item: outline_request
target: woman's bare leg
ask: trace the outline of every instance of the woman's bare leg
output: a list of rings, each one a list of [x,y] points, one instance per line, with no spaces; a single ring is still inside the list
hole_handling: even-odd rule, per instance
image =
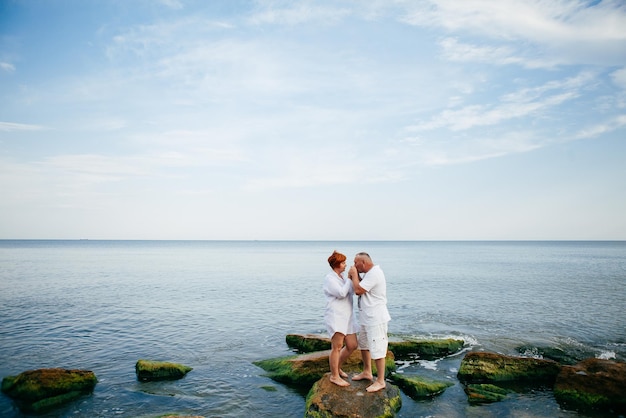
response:
[[[339,366],[339,372],[340,376],[344,378],[348,377],[347,373],[340,369],[347,359],[354,351],[358,345],[356,334],[350,334],[345,336],[344,341],[345,341],[345,345],[342,349],[340,354],[338,366]]]
[[[332,336],[331,341],[331,352],[329,358],[329,364],[331,373],[330,380],[333,383],[339,386],[349,386],[350,384],[346,381],[341,378],[340,373],[340,369],[339,364],[345,336],[342,334],[337,332]]]

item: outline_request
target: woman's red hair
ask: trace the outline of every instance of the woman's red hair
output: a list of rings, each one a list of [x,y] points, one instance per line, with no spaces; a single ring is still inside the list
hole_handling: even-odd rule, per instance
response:
[[[333,253],[328,259],[329,264],[333,269],[339,266],[342,262],[346,261],[347,257],[344,255],[336,251],[333,252]]]

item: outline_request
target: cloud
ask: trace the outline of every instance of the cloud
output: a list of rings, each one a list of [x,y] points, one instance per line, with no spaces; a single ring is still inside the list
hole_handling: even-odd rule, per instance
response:
[[[492,65],[519,65],[530,69],[543,68],[552,68],[557,66],[560,62],[557,60],[546,58],[529,58],[516,49],[509,45],[499,45],[495,46],[487,45],[480,46],[467,43],[460,42],[455,38],[446,38],[439,42],[443,52],[443,57],[449,61],[462,62],[475,62],[486,63]]]
[[[30,124],[25,124],[9,122],[0,122],[0,131],[10,132],[19,131],[38,131],[48,129],[42,126]]]
[[[626,67],[625,67],[615,71],[611,74],[611,77],[614,83],[620,88],[626,90]]]
[[[0,62],[0,69],[5,72],[10,73],[16,72],[15,71],[15,67],[13,64],[5,62]]]
[[[182,1],[178,0],[159,0],[160,3],[169,8],[176,10],[182,9],[184,7]]]
[[[589,73],[583,73],[575,77],[569,78],[565,80],[553,81],[537,87],[522,89],[516,92],[502,96],[499,103],[492,105],[481,104],[465,106],[459,109],[446,109],[428,121],[411,126],[407,130],[411,132],[427,131],[445,127],[453,131],[467,130],[479,126],[497,125],[511,119],[521,118],[539,113],[579,97],[579,91],[590,79]]]
[[[622,114],[608,120],[603,123],[587,127],[581,130],[575,135],[574,135],[573,139],[587,139],[597,137],[603,134],[609,133],[617,130],[626,126],[626,114]]]
[[[325,25],[339,22],[345,17],[353,13],[349,8],[342,8],[327,6],[321,6],[317,3],[309,1],[301,1],[296,3],[288,2],[273,2],[261,4],[261,8],[248,18],[248,22],[254,25],[269,24],[292,25],[298,25],[311,22],[321,23]]]
[[[490,0],[468,0],[460,2],[452,0],[426,0],[415,2],[404,2],[407,11],[402,20],[407,23],[413,25],[444,28],[450,33],[482,36],[501,43],[528,42],[534,45],[534,52],[520,54],[520,58],[514,59],[511,50],[501,47],[472,47],[465,51],[465,55],[494,56],[498,59],[517,60],[526,59],[531,60],[523,65],[531,68],[535,66],[549,66],[552,61],[562,64],[594,63],[601,62],[615,65],[626,61],[623,52],[626,48],[626,6],[622,0],[594,1],[572,0],[503,0],[495,2]],[[446,50],[447,54],[458,58],[460,51]]]

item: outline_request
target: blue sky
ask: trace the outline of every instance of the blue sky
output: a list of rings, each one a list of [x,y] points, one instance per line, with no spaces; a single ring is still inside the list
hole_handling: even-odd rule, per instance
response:
[[[0,0],[0,238],[408,240],[626,239],[626,4],[622,1],[553,0],[269,1],[131,0]]]

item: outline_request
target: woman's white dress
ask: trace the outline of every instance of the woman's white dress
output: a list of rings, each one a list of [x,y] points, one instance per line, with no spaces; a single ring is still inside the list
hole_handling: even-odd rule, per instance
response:
[[[324,282],[323,289],[326,300],[326,306],[324,318],[328,333],[331,338],[337,332],[347,335],[356,333],[358,329],[355,316],[353,312],[353,298],[354,292],[351,280],[341,278],[336,272],[332,271],[327,274]]]

